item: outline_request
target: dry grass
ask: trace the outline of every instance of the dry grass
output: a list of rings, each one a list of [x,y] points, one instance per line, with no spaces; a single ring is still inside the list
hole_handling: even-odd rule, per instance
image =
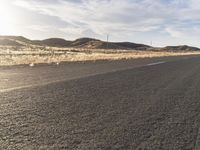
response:
[[[114,60],[127,59],[148,58],[156,57],[171,56],[189,55],[200,54],[200,52],[197,51],[193,52],[179,52],[149,51],[137,51],[131,50],[133,51],[123,50],[97,50],[79,49],[61,48],[41,47],[0,47],[0,65],[11,65],[26,64],[47,63],[57,63],[65,61],[86,61],[107,60]]]

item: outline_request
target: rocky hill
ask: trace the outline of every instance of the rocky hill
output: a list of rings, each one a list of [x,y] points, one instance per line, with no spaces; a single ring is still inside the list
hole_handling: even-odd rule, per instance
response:
[[[163,48],[162,50],[169,51],[196,51],[200,50],[199,48],[185,45],[181,45],[179,46],[168,46]]]
[[[175,46],[169,46],[162,48],[156,48],[143,44],[134,43],[128,42],[107,42],[96,39],[88,38],[80,38],[73,41],[69,41],[61,38],[51,38],[43,40],[31,40],[21,36],[0,36],[0,47],[1,45],[6,46],[19,46],[36,45],[41,46],[60,47],[80,48],[91,49],[116,49],[135,50],[151,50],[156,49],[160,51],[196,51],[200,50],[199,48],[185,45]]]
[[[0,45],[15,46],[25,46],[30,44],[33,45],[47,46],[56,47],[70,47],[79,48],[98,49],[145,49],[150,48],[150,46],[142,44],[139,44],[127,42],[118,42],[120,43],[114,42],[107,42],[96,39],[88,38],[80,38],[73,41],[68,41],[64,39],[58,38],[51,38],[43,40],[30,40],[24,37],[20,36],[0,36]]]

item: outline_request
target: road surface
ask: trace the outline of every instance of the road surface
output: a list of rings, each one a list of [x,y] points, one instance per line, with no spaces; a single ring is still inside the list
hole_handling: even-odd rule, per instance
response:
[[[182,150],[200,150],[200,56],[185,57],[178,57],[158,58],[123,61],[72,63],[65,63],[58,65],[40,65],[33,67],[26,66],[4,67],[0,67],[0,149],[4,150],[31,149],[35,150],[39,149],[44,150],[48,149],[79,150]]]

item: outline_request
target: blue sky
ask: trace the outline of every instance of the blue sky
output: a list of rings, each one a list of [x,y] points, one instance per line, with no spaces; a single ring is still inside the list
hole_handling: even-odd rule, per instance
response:
[[[185,44],[200,47],[200,4],[198,0],[0,0],[0,13],[6,15],[0,16],[0,34],[18,35],[22,35],[32,39],[43,39],[51,37],[59,37],[71,40],[81,37],[87,37],[98,38],[102,40],[106,40],[106,35],[109,34],[111,41],[127,41],[150,44],[152,40],[154,46],[178,45]]]

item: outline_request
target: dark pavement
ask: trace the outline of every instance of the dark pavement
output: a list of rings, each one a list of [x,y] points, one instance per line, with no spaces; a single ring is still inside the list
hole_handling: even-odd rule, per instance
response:
[[[44,150],[48,149],[85,150],[173,150],[200,150],[200,56],[191,57],[187,57],[175,57],[122,61],[74,63],[64,63],[58,66],[54,65],[41,65],[33,67],[22,66],[10,67],[0,67],[0,149],[4,150],[8,149],[12,150],[31,149],[35,150],[40,149]]]

